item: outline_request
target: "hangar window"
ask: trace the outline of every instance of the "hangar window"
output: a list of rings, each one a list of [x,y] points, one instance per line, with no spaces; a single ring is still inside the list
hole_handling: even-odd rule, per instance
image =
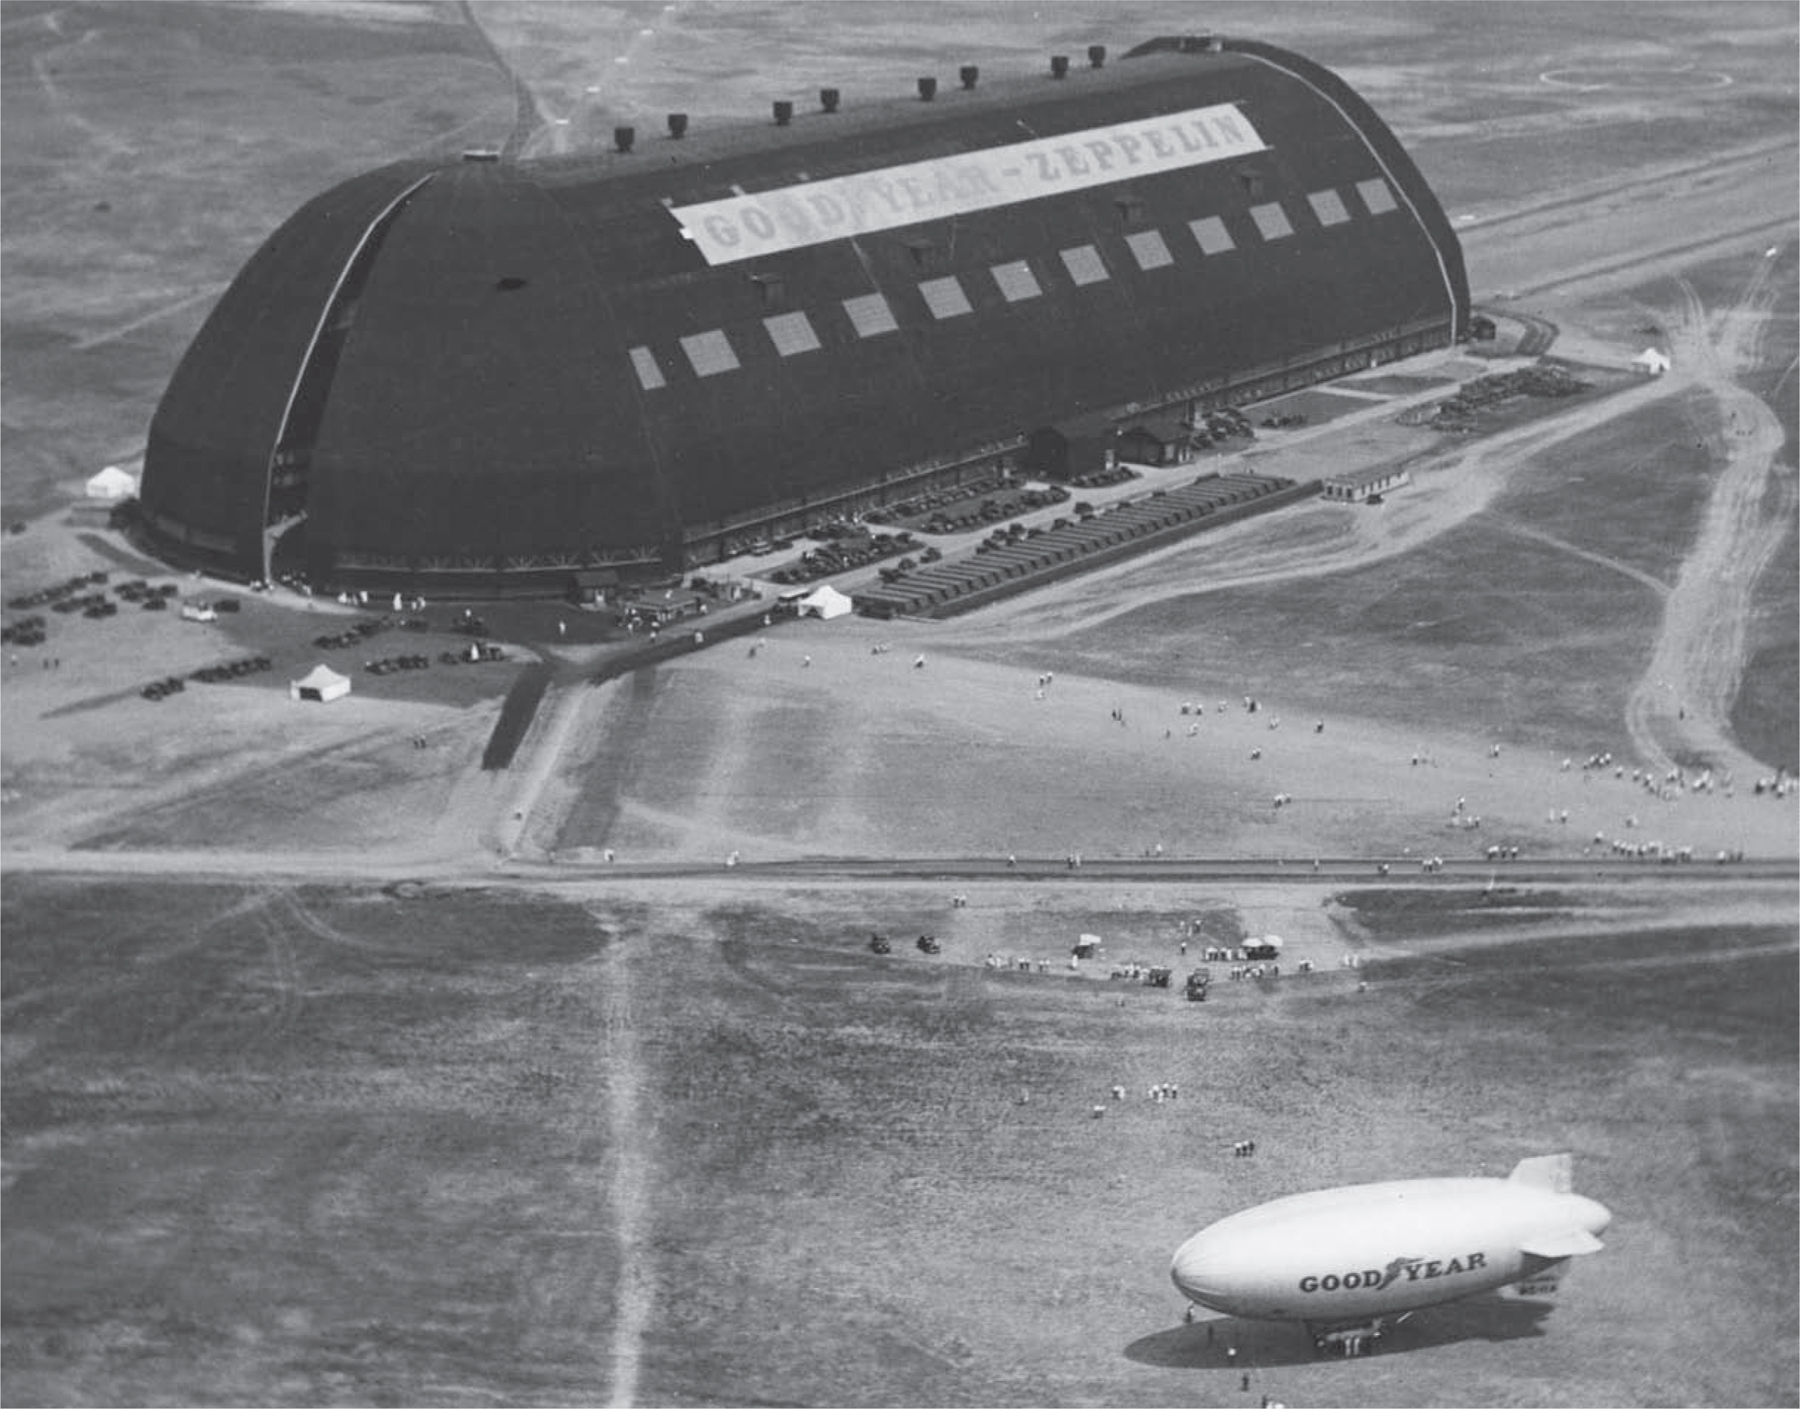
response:
[[[1125,239],[1141,269],[1146,271],[1172,264],[1173,258],[1160,232],[1152,230],[1125,235]]]
[[[1308,200],[1322,225],[1329,226],[1346,222],[1351,219],[1341,197],[1335,189],[1328,188],[1323,190],[1309,193]]]
[[[1095,248],[1089,244],[1061,251],[1061,258],[1075,284],[1084,285],[1107,280],[1109,275]]]
[[[649,347],[639,346],[630,349],[630,356],[642,387],[646,390],[658,389],[665,385],[665,379]]]
[[[1272,241],[1291,235],[1293,230],[1286,213],[1278,202],[1269,202],[1251,207],[1250,213],[1264,239]]]
[[[1396,209],[1396,203],[1391,190],[1385,179],[1377,177],[1357,183],[1357,190],[1367,208],[1372,215],[1378,215]]]
[[[920,282],[920,291],[935,318],[941,320],[972,312],[971,304],[956,278],[952,276]]]
[[[1042,291],[1028,263],[1021,260],[993,266],[991,271],[998,287],[1008,302],[1016,302],[1040,296]]]
[[[785,357],[819,349],[821,343],[805,314],[798,311],[765,318],[763,321],[770,337],[780,354]]]
[[[1189,222],[1189,226],[1204,254],[1210,255],[1228,252],[1236,247],[1221,218],[1211,216]]]
[[[898,325],[887,302],[881,294],[876,293],[843,300],[843,305],[859,336],[865,338],[896,330]]]
[[[681,337],[680,342],[696,374],[704,377],[734,370],[739,367],[739,363],[724,333],[718,329],[707,332]]]

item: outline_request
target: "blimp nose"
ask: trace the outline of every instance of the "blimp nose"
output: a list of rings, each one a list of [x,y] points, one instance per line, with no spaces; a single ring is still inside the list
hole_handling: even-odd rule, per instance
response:
[[[1178,1290],[1190,1300],[1209,1306],[1215,1306],[1224,1292],[1223,1282],[1226,1270],[1217,1256],[1216,1240],[1201,1232],[1188,1239],[1175,1251],[1170,1268],[1171,1278]]]

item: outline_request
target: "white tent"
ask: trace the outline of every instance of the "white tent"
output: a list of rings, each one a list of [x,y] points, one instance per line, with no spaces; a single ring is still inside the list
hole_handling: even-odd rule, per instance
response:
[[[1647,348],[1633,359],[1631,364],[1634,370],[1651,377],[1658,376],[1667,371],[1672,365],[1670,357],[1658,349]]]
[[[348,677],[338,674],[322,663],[303,678],[289,682],[290,699],[320,702],[326,702],[343,697],[350,692],[351,682]]]
[[[853,601],[827,583],[800,601],[801,614],[815,616],[827,620],[852,612]]]
[[[86,481],[86,495],[91,500],[118,501],[136,494],[138,490],[138,481],[136,477],[118,465],[108,465]]]

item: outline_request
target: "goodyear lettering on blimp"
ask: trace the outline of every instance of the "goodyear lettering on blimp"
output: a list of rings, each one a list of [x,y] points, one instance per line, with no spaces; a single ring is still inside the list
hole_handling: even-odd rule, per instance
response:
[[[909,164],[670,209],[710,265],[719,265],[871,232],[998,207],[1106,184],[1126,175],[1145,175],[1177,170],[1266,150],[1263,140],[1232,103],[1172,114],[1147,122],[1092,129],[1053,138],[1006,145],[964,155]]]
[[[1406,1281],[1430,1280],[1480,1270],[1486,1266],[1486,1253],[1474,1252],[1463,1258],[1432,1260],[1420,1258],[1396,1258],[1384,1268],[1319,1275],[1307,1275],[1299,1280],[1299,1289],[1304,1293],[1362,1289],[1378,1291],[1384,1289],[1405,1274]]]

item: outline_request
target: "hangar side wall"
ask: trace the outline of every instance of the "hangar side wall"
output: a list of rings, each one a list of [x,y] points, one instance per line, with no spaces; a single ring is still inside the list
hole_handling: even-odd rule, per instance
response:
[[[800,318],[818,350],[788,355],[775,346],[737,268],[693,275],[673,311],[664,288],[620,296],[621,319],[663,384],[644,392],[644,414],[674,483],[690,533],[776,501],[796,506],[1049,423],[1097,411],[1178,403],[1195,387],[1218,389],[1243,380],[1245,370],[1308,366],[1354,346],[1382,341],[1387,357],[1422,324],[1449,340],[1465,303],[1446,282],[1427,233],[1361,138],[1320,95],[1252,70],[1223,90],[1193,74],[1155,94],[1158,109],[1229,97],[1251,114],[1273,150],[1223,167],[1172,173],[981,213],[948,227],[927,224],[763,259],[757,272],[785,291],[779,314]],[[720,339],[738,366],[725,373],[694,368],[684,339]],[[877,298],[892,330],[859,337],[846,303]],[[1023,264],[1038,294],[1015,299],[1000,282],[1003,267]],[[946,289],[963,311],[943,315],[927,296]],[[1335,195],[1328,225],[1311,197]],[[1194,223],[1209,222],[1210,253]],[[1268,236],[1258,218],[1280,222]]]
[[[710,268],[689,250],[651,251],[679,233],[660,210],[647,221],[612,186],[476,166],[441,186],[400,231],[385,330],[370,323],[347,352],[348,389],[380,387],[358,411],[333,410],[330,497],[320,496],[311,531],[334,548],[330,569],[529,570],[666,558],[677,535],[689,560],[726,552],[731,530],[784,512],[792,522],[909,488],[913,473],[1072,415],[1170,403],[1287,369],[1328,376],[1334,355],[1375,344],[1386,357],[1451,337],[1467,303],[1447,281],[1409,164],[1398,168],[1336,97],[1261,63],[1185,55],[1154,80],[1123,89],[1012,106],[1003,120],[1048,134],[1223,101],[1238,104],[1270,150],[1226,164],[1182,170]],[[944,121],[922,134],[910,126],[858,140],[857,167],[943,152],[950,135]],[[712,186],[774,181],[764,156],[707,172]],[[414,376],[406,359],[424,324],[438,364]],[[784,162],[828,171],[832,150],[800,149]],[[503,502],[480,500],[483,478],[502,469],[510,490]],[[527,286],[503,298],[489,291],[509,268]],[[440,229],[481,235],[451,242],[451,260],[432,242]],[[1397,148],[1366,105],[1356,115]],[[963,143],[1003,133],[956,130]]]
[[[1159,41],[1106,71],[747,133],[658,153],[440,167],[394,216],[354,298],[334,314],[333,356],[305,442],[282,452],[306,467],[306,566],[314,581],[472,592],[563,588],[574,571],[667,569],[727,552],[736,536],[872,505],[1015,447],[1034,428],[1085,416],[1245,399],[1452,340],[1467,321],[1467,293],[1453,231],[1396,139],[1340,79],[1273,46]],[[309,204],[256,254],[190,349],[153,424],[143,507],[164,536],[247,565],[266,521],[271,461],[288,399],[354,237],[421,168],[411,164],[364,176]],[[683,233],[670,207],[1001,148],[1025,128],[1077,171],[1085,135],[1228,104],[1268,149],[1177,170],[1142,173],[947,219],[914,223],[714,267]]]

